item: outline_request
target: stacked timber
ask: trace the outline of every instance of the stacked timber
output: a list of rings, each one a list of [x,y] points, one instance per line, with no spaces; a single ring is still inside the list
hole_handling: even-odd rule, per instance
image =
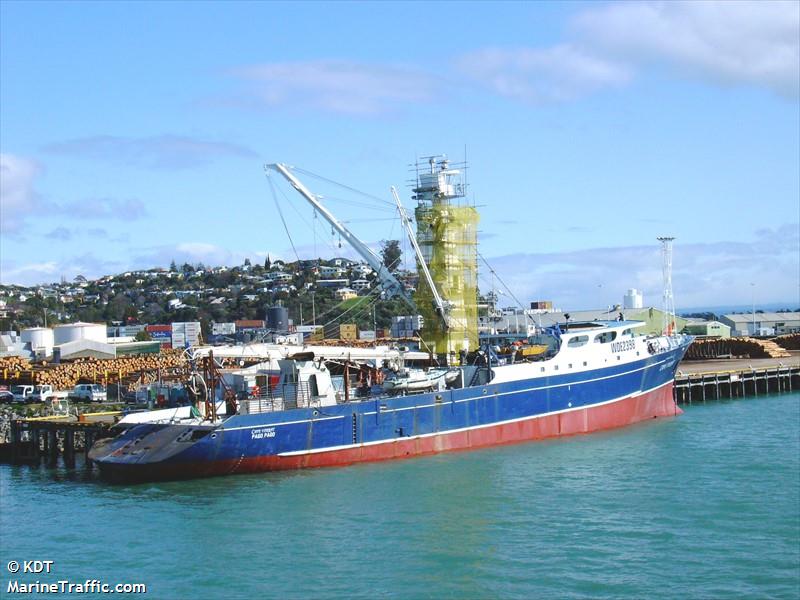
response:
[[[22,371],[31,369],[31,363],[27,359],[17,356],[8,356],[4,357],[0,357],[0,370],[4,369],[9,370]]]
[[[690,346],[685,356],[686,360],[698,360],[718,358],[782,358],[792,356],[789,352],[771,340],[763,340],[745,337],[743,338],[717,339],[696,339]]]
[[[800,350],[800,333],[793,333],[779,336],[773,339],[774,342],[783,348],[787,350]]]
[[[0,363],[0,381],[9,384],[48,384],[59,390],[69,390],[79,383],[94,383],[107,384],[135,378],[140,372],[159,371],[167,372],[184,369],[187,363],[185,355],[182,350],[163,350],[159,355],[144,355],[105,359],[85,358],[70,362],[55,364],[32,365],[23,359],[16,361],[4,359]]]
[[[400,343],[406,343],[419,342],[419,338],[413,337],[408,338],[379,338],[375,340],[343,339],[327,339],[306,341],[305,343],[309,345],[319,346],[338,347],[342,346],[360,348],[371,348],[377,345],[386,345],[391,346]]]

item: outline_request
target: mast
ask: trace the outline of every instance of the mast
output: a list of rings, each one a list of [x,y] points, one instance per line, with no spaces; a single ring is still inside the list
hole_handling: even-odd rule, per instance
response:
[[[416,309],[415,303],[407,293],[404,287],[394,276],[383,263],[381,259],[365,244],[361,241],[324,206],[320,203],[316,196],[309,191],[289,170],[287,166],[281,163],[267,164],[264,168],[274,170],[281,174],[325,219],[361,256],[377,274],[388,297],[400,296],[412,309]]]
[[[675,333],[675,310],[672,281],[672,243],[676,238],[668,236],[656,237],[662,243],[662,264],[663,286],[664,334],[671,335]]]

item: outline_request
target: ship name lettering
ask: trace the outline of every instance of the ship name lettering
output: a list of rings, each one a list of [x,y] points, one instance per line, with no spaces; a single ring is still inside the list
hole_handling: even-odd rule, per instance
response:
[[[265,427],[251,430],[251,439],[255,439],[274,438],[276,434],[275,431],[275,427]]]

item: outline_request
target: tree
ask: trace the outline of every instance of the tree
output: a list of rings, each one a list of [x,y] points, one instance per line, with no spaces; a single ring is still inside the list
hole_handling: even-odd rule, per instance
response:
[[[150,333],[145,330],[143,330],[138,332],[135,336],[134,340],[138,342],[145,341],[151,341],[152,339]]]
[[[381,255],[383,264],[385,265],[390,272],[394,272],[400,265],[402,252],[400,248],[400,244],[398,240],[383,240],[381,243]]]
[[[267,271],[269,271],[271,267],[271,262],[269,256],[269,254],[268,253],[264,264],[264,269]]]
[[[170,272],[177,272],[177,266],[174,259],[173,259],[170,264]]]
[[[244,262],[244,266],[251,266],[251,262],[249,258],[245,258]]]

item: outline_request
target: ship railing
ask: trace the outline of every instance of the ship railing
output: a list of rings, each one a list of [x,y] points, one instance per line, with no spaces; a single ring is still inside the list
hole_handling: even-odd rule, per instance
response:
[[[309,382],[300,382],[298,383],[286,383],[263,387],[258,395],[249,397],[241,401],[242,405],[242,412],[246,414],[257,414],[301,408],[312,408],[319,402],[314,400]]]

